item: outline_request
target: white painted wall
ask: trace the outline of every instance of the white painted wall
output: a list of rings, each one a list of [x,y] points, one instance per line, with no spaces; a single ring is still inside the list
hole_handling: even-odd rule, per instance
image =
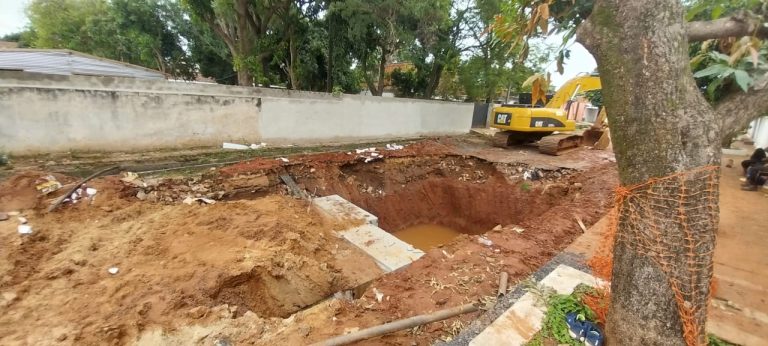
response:
[[[425,135],[466,134],[471,126],[472,104],[421,101],[375,97],[362,98],[346,98],[327,100],[303,99],[264,99],[261,116],[262,134],[264,142],[287,143],[314,143],[330,141],[345,141],[357,139],[389,138],[396,137],[409,137]]]
[[[351,141],[468,133],[471,123],[473,104],[361,96],[334,96],[323,93],[144,80],[108,77],[74,76],[57,76],[18,72],[0,71],[0,149],[16,154],[28,154],[74,150],[95,151],[134,151],[148,149],[202,146],[219,146],[224,140],[248,143],[263,141],[272,144],[321,144]]]

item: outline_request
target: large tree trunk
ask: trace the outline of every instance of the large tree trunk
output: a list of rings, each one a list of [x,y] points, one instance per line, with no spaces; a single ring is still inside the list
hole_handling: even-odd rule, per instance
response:
[[[385,69],[387,61],[389,56],[389,52],[386,47],[382,47],[382,53],[381,58],[379,63],[378,74],[378,79],[377,83],[376,92],[371,92],[376,96],[382,96],[383,94],[384,84],[386,76],[385,75]]]
[[[433,97],[434,93],[438,86],[445,66],[443,63],[434,62],[432,70],[430,75],[430,79],[424,94],[424,99],[430,99]]]
[[[289,54],[288,73],[291,85],[291,89],[299,91],[300,87],[296,71],[297,67],[298,54],[296,44],[296,39],[292,28],[289,39]]]
[[[243,86],[253,86],[253,78],[249,71],[245,68],[241,68],[237,70],[238,85]]]
[[[622,186],[629,186],[646,182],[653,179],[720,163],[720,121],[697,89],[690,70],[683,8],[679,0],[597,0],[590,18],[579,28],[579,39],[597,59]],[[704,344],[704,327],[712,268],[712,258],[718,221],[716,176],[711,174],[704,177],[693,178],[686,175],[629,192],[636,199],[625,200],[619,216],[613,263],[611,306],[607,329],[608,342],[617,345],[684,345],[684,324],[696,327],[686,333],[697,337],[696,343]],[[680,311],[691,313],[691,318],[681,318]]]

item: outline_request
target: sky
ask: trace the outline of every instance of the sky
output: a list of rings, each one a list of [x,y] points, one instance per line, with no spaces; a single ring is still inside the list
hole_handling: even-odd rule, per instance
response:
[[[570,58],[564,63],[564,75],[557,74],[555,62],[549,65],[548,70],[551,74],[552,85],[558,87],[568,80],[583,72],[591,72],[595,69],[596,65],[595,61],[588,51],[578,43],[574,43],[570,48],[571,52]],[[28,24],[24,9],[29,0],[0,0],[0,36],[20,31]],[[559,45],[562,41],[562,37],[558,35],[554,35],[547,38],[545,42],[552,45]]]
[[[29,23],[24,12],[24,9],[29,0],[0,0],[0,36],[20,31]]]
[[[552,61],[547,68],[547,72],[551,72],[551,84],[556,87],[560,86],[566,81],[581,73],[592,73],[596,68],[596,63],[593,57],[581,44],[577,43],[572,39],[567,46],[570,51],[570,57],[565,60],[564,65],[564,72],[561,76],[557,71],[557,65],[555,61]],[[545,44],[556,47],[560,47],[564,33],[547,37],[544,41]]]

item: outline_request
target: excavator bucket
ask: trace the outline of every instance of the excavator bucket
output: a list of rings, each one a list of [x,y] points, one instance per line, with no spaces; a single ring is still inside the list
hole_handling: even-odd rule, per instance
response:
[[[583,139],[583,145],[590,146],[594,146],[600,139],[603,136],[604,132],[603,130],[593,129],[588,129],[582,133]]]
[[[587,130],[582,134],[583,138],[583,145],[590,146],[596,149],[601,150],[605,150],[610,144],[610,136],[609,131],[606,127],[602,129],[591,129]]]

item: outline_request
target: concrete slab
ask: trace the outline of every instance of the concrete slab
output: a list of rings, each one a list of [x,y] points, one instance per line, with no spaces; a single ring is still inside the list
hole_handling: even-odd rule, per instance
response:
[[[473,133],[478,134],[483,136],[492,137],[496,134],[495,133],[499,132],[501,130],[494,128],[472,128],[469,133]]]
[[[374,225],[369,224],[366,224],[346,230],[336,232],[343,238],[355,245],[375,260],[382,270],[386,272],[391,272],[406,266],[419,258],[425,254],[424,252],[415,248],[411,245],[402,241],[384,230]]]
[[[374,215],[341,197],[337,195],[328,195],[330,196],[321,197],[313,199],[312,202],[321,212],[332,218],[362,220],[371,225],[378,226],[378,218]]]
[[[555,270],[540,281],[540,285],[546,286],[552,288],[559,294],[571,294],[578,284],[584,284],[589,286],[596,287],[605,285],[605,281],[603,280],[569,266],[559,265]]]
[[[472,346],[499,345],[524,345],[541,329],[543,320],[546,313],[546,306],[540,302],[537,296],[531,293],[525,293],[520,299],[469,343]],[[604,284],[603,281],[591,275],[565,265],[560,265],[541,281],[540,285],[549,287],[561,294],[570,294],[580,284],[586,284],[592,286]]]

